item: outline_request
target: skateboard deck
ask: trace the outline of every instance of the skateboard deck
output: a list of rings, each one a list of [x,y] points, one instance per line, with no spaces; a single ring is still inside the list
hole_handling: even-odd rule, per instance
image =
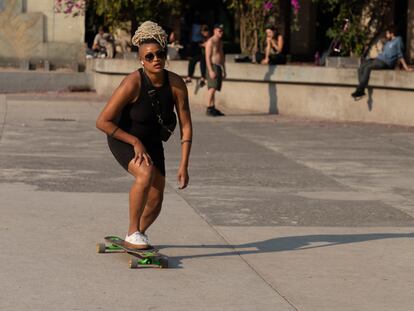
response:
[[[130,268],[150,267],[163,268],[168,268],[168,258],[164,255],[160,254],[158,249],[152,247],[147,249],[142,249],[130,248],[122,238],[115,236],[108,236],[104,238],[106,243],[97,243],[97,253],[115,253],[124,252],[130,254],[131,256],[129,263]]]

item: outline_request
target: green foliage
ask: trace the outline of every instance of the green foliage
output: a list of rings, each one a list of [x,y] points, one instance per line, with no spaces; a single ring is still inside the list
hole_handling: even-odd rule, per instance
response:
[[[253,54],[258,51],[264,40],[265,36],[265,25],[270,24],[275,25],[279,14],[279,0],[270,0],[266,1],[262,0],[230,0],[228,3],[229,8],[234,10],[239,17],[240,25],[240,47],[243,53]]]
[[[104,16],[106,25],[110,27],[114,27],[119,25],[126,21],[131,21],[134,26],[146,20],[150,20],[158,22],[165,20],[165,16],[178,15],[181,11],[182,5],[182,1],[178,0],[88,0],[88,6],[92,6],[95,10],[97,15]]]
[[[342,54],[347,55],[352,54],[360,56],[368,52],[378,35],[383,31],[385,18],[391,7],[392,0],[312,0],[321,4],[326,12],[338,12],[334,22],[334,26],[329,29],[327,33],[328,38],[339,40],[342,44]],[[350,19],[349,27],[347,31],[343,31],[344,19]]]

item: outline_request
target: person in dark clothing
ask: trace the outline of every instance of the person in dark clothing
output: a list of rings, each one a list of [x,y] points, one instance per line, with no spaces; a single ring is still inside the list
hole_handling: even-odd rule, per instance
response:
[[[397,63],[400,63],[406,71],[412,71],[412,69],[408,67],[404,59],[403,51],[404,45],[401,36],[396,36],[396,32],[392,26],[387,28],[385,33],[386,41],[382,52],[374,59],[370,59],[361,64],[360,68],[358,70],[358,77],[359,83],[355,91],[350,95],[355,99],[360,98],[365,95],[365,90],[368,85],[370,76],[372,70],[377,69],[394,69]]]
[[[156,118],[158,114],[154,111],[152,95],[154,90],[158,95],[159,109],[164,123],[168,124],[173,115],[174,107],[179,119],[181,138],[182,154],[177,176],[180,190],[185,188],[189,183],[188,168],[192,137],[192,127],[187,88],[181,77],[174,73],[164,70],[165,66],[167,43],[167,36],[164,30],[155,23],[148,21],[139,26],[131,42],[139,48],[139,56],[143,69],[137,70],[128,75],[114,92],[96,121],[96,127],[108,135],[108,145],[115,158],[123,168],[127,170],[135,179],[129,192],[129,226],[125,240],[129,248],[146,249],[150,247],[150,243],[146,231],[157,218],[161,210],[165,185],[165,174],[164,151],[161,136],[161,126]],[[120,120],[115,122],[120,114]]]
[[[200,84],[201,87],[205,85],[206,77],[206,72],[205,49],[205,44],[207,40],[208,40],[210,36],[210,32],[208,26],[204,24],[204,25],[201,26],[200,31],[202,39],[202,40],[199,44],[198,48],[196,49],[197,53],[190,59],[188,66],[188,74],[185,80],[186,83],[191,83],[194,73],[197,62],[200,62],[200,69],[201,73]]]
[[[286,58],[283,53],[284,43],[283,36],[278,32],[276,28],[271,26],[267,26],[265,30],[266,34],[266,40],[265,53],[259,53],[261,52],[256,53],[256,62],[259,64],[271,65],[284,64],[286,63]]]

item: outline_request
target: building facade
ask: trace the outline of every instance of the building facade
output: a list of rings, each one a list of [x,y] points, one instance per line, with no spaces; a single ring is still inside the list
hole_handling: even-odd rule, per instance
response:
[[[47,61],[56,66],[65,66],[76,67],[80,64],[85,64],[84,36],[85,28],[83,15],[75,16],[57,12],[54,0],[0,0],[0,65],[5,66],[18,66],[24,61],[29,61],[30,63],[37,64]]]

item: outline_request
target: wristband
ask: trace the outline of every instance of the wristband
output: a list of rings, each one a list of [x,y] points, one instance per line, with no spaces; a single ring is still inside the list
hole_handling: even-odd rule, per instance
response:
[[[116,127],[110,135],[110,137],[114,137],[113,136],[119,128],[120,127]]]

